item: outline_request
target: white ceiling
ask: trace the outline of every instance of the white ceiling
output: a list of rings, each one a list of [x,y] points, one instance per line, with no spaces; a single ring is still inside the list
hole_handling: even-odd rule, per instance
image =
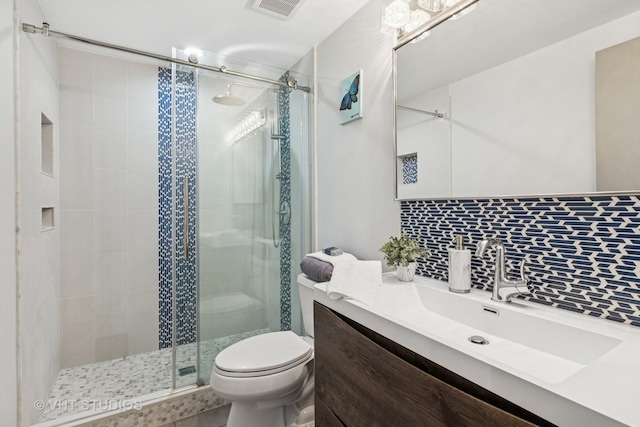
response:
[[[212,52],[286,70],[340,26],[369,0],[306,0],[288,21],[250,9],[252,0],[40,0],[43,11],[52,30],[164,55],[171,56],[172,48],[197,47],[204,51]],[[29,22],[40,27],[41,23]]]

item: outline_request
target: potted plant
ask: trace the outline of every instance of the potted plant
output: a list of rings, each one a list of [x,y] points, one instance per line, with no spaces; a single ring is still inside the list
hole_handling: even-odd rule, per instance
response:
[[[410,237],[404,232],[398,237],[391,236],[387,242],[379,249],[384,255],[384,259],[390,267],[396,267],[397,274],[400,281],[413,281],[416,267],[416,259],[429,256],[429,252],[426,248],[422,248],[418,240]]]

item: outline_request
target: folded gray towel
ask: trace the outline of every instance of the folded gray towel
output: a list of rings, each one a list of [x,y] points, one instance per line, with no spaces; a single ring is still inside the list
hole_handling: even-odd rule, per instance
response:
[[[307,275],[311,280],[318,282],[326,282],[330,280],[332,275],[333,270],[333,266],[332,264],[318,259],[313,257],[305,256],[299,265],[303,273]]]

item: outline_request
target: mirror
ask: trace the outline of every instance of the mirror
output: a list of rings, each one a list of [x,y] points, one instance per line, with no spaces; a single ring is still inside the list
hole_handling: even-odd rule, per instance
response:
[[[397,187],[397,199],[466,198],[611,192],[637,192],[640,188],[640,0],[479,0],[475,9],[461,19],[448,20],[434,28],[430,36],[419,42],[403,44],[394,50]]]

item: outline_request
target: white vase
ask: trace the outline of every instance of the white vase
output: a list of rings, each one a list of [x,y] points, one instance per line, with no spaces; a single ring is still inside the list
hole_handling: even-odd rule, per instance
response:
[[[399,281],[410,282],[414,280],[414,278],[416,267],[416,262],[412,262],[407,266],[397,266],[397,276]]]

